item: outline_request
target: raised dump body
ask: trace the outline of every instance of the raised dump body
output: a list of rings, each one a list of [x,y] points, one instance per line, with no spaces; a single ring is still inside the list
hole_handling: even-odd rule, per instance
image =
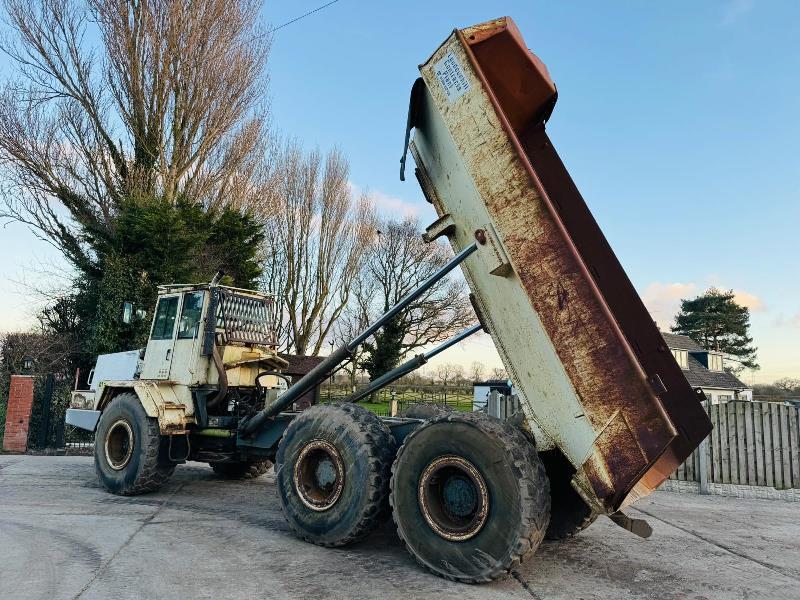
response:
[[[446,234],[456,252],[479,240],[478,256],[461,264],[474,298],[474,304],[520,394],[521,403],[540,450],[557,447],[577,470],[571,484],[596,512],[611,513],[655,489],[687,457],[712,428],[699,402],[703,395],[689,385],[550,142],[544,125],[556,102],[557,90],[542,62],[529,51],[511,18],[502,18],[452,33],[420,68],[421,74],[412,91],[408,130],[416,129],[410,147],[417,166],[416,174],[426,196],[441,217],[427,229],[430,239]]]

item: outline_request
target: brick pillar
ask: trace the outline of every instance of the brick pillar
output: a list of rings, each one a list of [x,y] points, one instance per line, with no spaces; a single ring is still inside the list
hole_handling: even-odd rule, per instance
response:
[[[25,375],[12,375],[10,385],[3,443],[3,450],[15,452],[25,452],[27,448],[27,440],[30,416],[34,392],[34,377]]]

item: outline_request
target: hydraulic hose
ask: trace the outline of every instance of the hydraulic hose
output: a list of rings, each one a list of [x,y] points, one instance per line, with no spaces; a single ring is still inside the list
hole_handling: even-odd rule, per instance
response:
[[[215,367],[218,373],[218,393],[212,398],[207,401],[207,409],[211,409],[216,408],[227,395],[228,389],[228,378],[220,354],[215,343],[212,350],[212,359]]]

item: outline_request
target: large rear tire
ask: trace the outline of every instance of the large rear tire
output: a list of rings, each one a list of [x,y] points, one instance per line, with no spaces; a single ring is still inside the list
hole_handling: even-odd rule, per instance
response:
[[[377,416],[363,407],[353,404],[313,406],[295,418],[286,430],[279,446],[275,466],[279,495],[284,516],[297,535],[309,542],[326,547],[342,546],[362,539],[389,515],[388,492],[391,463],[395,453],[395,443],[391,432]]]
[[[460,413],[454,412],[425,422],[406,438],[392,467],[391,504],[399,535],[410,553],[423,567],[444,578],[467,583],[488,582],[508,572],[517,566],[539,546],[549,522],[550,504],[549,481],[535,448],[516,428],[481,413]]]
[[[106,490],[117,495],[135,495],[155,491],[165,484],[174,471],[176,465],[168,459],[164,440],[160,434],[157,419],[148,417],[135,392],[125,392],[114,397],[102,413],[95,434],[94,462],[99,481]]]
[[[244,461],[218,462],[209,463],[215,473],[225,479],[234,480],[246,480],[258,478],[268,472],[273,463],[268,460],[255,461],[245,460]]]

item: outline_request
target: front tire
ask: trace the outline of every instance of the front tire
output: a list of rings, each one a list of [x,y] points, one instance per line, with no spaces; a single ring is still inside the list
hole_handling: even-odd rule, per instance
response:
[[[95,434],[94,462],[99,481],[106,490],[117,495],[135,495],[155,491],[165,484],[174,471],[176,465],[167,458],[157,419],[148,417],[135,392],[125,392],[114,397],[102,413]]]
[[[389,429],[375,414],[356,404],[314,405],[294,419],[286,430],[278,448],[275,469],[281,506],[287,522],[300,538],[318,545],[330,547],[342,546],[363,539],[371,530],[388,517],[388,490],[391,464],[395,451],[395,441]]]
[[[391,502],[399,536],[405,543],[408,551],[423,567],[444,578],[467,583],[489,582],[518,566],[542,541],[549,520],[550,508],[549,482],[535,449],[518,429],[481,413],[450,413],[425,422],[405,439],[392,468]]]

